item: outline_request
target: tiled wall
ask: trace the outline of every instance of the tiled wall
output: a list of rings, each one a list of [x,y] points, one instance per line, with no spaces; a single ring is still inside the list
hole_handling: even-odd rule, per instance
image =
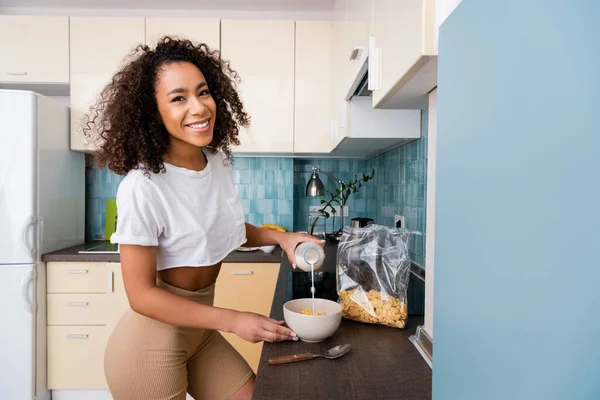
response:
[[[293,158],[251,158],[239,157],[234,160],[233,169],[234,182],[244,210],[246,221],[254,225],[259,225],[263,223],[272,223],[280,225],[289,230],[293,230]],[[118,185],[123,178],[114,174],[106,168],[100,169],[88,167],[86,173],[86,240],[103,239],[105,226],[105,209],[106,199],[115,199]]]
[[[233,168],[234,182],[244,210],[246,221],[254,225],[265,223],[275,223],[289,230],[307,231],[309,205],[320,205],[321,198],[306,197],[305,190],[313,165],[345,181],[351,181],[355,174],[367,173],[375,168],[375,179],[362,187],[360,191],[351,195],[347,203],[349,214],[345,221],[347,225],[352,217],[371,217],[379,225],[394,226],[394,213],[404,215],[407,228],[421,232],[423,235],[413,235],[410,247],[410,256],[413,261],[423,266],[425,262],[426,183],[427,162],[427,110],[422,115],[422,138],[366,161],[322,159],[262,158],[235,157]],[[102,239],[104,234],[106,199],[115,198],[118,185],[122,179],[106,169],[100,170],[88,167],[86,191],[87,202],[86,239]],[[321,173],[320,177],[328,191],[335,192],[337,183]],[[330,232],[339,229],[339,217],[335,217],[326,222],[326,230]]]
[[[365,169],[375,168],[376,172],[373,191],[369,191],[367,202],[369,206],[369,212],[380,225],[394,226],[394,214],[399,214],[405,217],[405,226],[409,229],[423,233],[419,235],[412,235],[409,250],[410,259],[420,265],[425,267],[425,246],[427,171],[428,115],[427,111],[423,111],[421,116],[422,132],[422,138],[372,159],[366,161]]]
[[[123,177],[116,175],[106,168],[99,169],[89,165],[86,169],[86,241],[93,240],[104,239],[105,223],[106,211],[105,213],[106,199],[115,199],[118,186]]]
[[[394,214],[399,214],[405,217],[405,224],[408,229],[422,232],[422,235],[412,235],[409,249],[411,259],[423,267],[425,263],[426,180],[427,172],[428,112],[423,110],[421,117],[422,123],[422,138],[366,161],[356,161],[321,159],[312,159],[296,160],[294,167],[294,230],[307,230],[309,205],[320,205],[321,198],[305,197],[305,188],[310,177],[313,165],[345,181],[351,180],[354,174],[368,173],[375,168],[375,179],[363,186],[359,192],[351,195],[347,203],[349,216],[344,220],[347,225],[352,217],[371,217],[379,225],[394,226]],[[324,175],[319,175],[327,190],[334,192],[337,184]],[[328,222],[326,228],[328,232],[339,229],[339,218],[335,217],[335,226]]]
[[[306,197],[306,186],[312,174],[312,167],[316,166],[322,170],[346,182],[350,182],[353,178],[355,173],[367,172],[364,168],[365,163],[361,161],[326,159],[296,159],[294,165],[294,229],[301,231],[308,231],[308,218],[309,206],[321,206],[321,199],[329,200],[330,196],[327,193],[325,197]],[[348,215],[344,221],[347,226],[351,218],[369,216],[365,197],[368,187],[364,185],[359,192],[351,195],[346,205],[348,208]],[[339,187],[339,184],[322,173],[318,174],[325,187],[326,191],[334,194]],[[332,232],[339,229],[340,225],[339,216],[331,216],[326,223],[326,232]]]
[[[235,159],[233,169],[234,182],[244,210],[246,221],[253,225],[259,225],[263,223],[271,223],[279,225],[289,230],[293,230],[293,158],[254,158],[240,157]]]

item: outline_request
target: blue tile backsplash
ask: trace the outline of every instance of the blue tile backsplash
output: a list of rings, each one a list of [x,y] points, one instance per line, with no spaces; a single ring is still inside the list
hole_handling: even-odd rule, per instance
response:
[[[289,230],[293,230],[293,158],[274,158],[262,157],[258,158],[242,157],[236,157],[233,166],[234,183],[242,204],[247,222],[253,225],[259,225],[263,223],[270,223],[279,225]]]
[[[241,201],[247,223],[258,225],[264,223],[272,223],[277,224],[289,230],[293,230],[293,158],[258,158],[236,157],[233,166],[233,175],[235,186]],[[123,177],[116,175],[106,168],[100,169],[89,166],[86,170],[86,240],[104,239],[105,221],[105,204],[107,199],[115,199],[118,186]]]
[[[241,201],[246,219],[249,224],[275,223],[289,230],[307,231],[309,205],[320,205],[321,198],[305,197],[305,190],[313,165],[345,181],[352,181],[354,174],[368,173],[375,168],[375,178],[361,188],[359,192],[351,195],[347,203],[349,215],[345,220],[346,225],[353,217],[371,217],[378,224],[394,227],[394,214],[404,215],[407,229],[419,231],[423,235],[413,235],[409,249],[411,259],[419,265],[425,266],[425,241],[427,162],[427,111],[422,111],[422,138],[368,160],[364,161],[336,159],[301,159],[270,157],[235,157],[233,167],[233,176],[236,189]],[[86,240],[103,239],[105,226],[105,200],[115,198],[118,186],[122,179],[107,169],[99,169],[89,166],[86,171]],[[321,173],[320,178],[328,191],[335,192],[338,183]],[[326,230],[330,232],[339,229],[339,217],[332,217],[326,223]]]
[[[307,231],[309,205],[320,205],[321,198],[305,197],[305,189],[314,165],[334,176],[345,181],[351,180],[355,174],[369,173],[374,167],[376,178],[362,187],[359,192],[351,195],[347,203],[349,216],[345,218],[345,224],[349,224],[350,219],[356,217],[371,217],[379,225],[394,226],[394,214],[405,216],[405,227],[423,233],[411,237],[409,252],[411,259],[421,266],[425,265],[426,190],[427,168],[428,113],[425,109],[421,115],[422,138],[365,161],[352,161],[336,159],[295,159],[294,170],[294,229]],[[328,191],[335,192],[338,183],[319,173],[321,180]],[[334,221],[328,221],[326,227],[328,232],[339,230],[339,217],[335,217]]]

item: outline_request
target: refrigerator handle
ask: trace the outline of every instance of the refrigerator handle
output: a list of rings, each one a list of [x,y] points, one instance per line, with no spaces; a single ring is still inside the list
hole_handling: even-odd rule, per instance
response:
[[[22,235],[23,243],[26,249],[27,253],[33,257],[34,255],[35,257],[35,252],[32,244],[28,243],[31,241],[29,240],[30,234],[29,236],[30,227],[33,227],[35,223],[36,218],[32,215],[30,215],[26,220],[22,229]]]
[[[30,293],[31,284],[33,283],[33,272],[34,271],[30,270],[27,276],[22,280],[21,285],[22,294],[26,304],[26,310],[31,313],[33,312],[33,306],[31,298]]]

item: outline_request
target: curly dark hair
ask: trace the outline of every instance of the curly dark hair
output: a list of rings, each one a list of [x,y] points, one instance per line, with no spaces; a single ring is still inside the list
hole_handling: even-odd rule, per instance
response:
[[[122,66],[103,90],[96,102],[84,117],[84,134],[96,150],[94,156],[100,168],[107,166],[117,175],[125,175],[128,171],[139,168],[157,173],[165,170],[162,157],[169,148],[169,135],[160,117],[155,96],[158,72],[162,66],[178,62],[189,62],[198,67],[205,77],[217,108],[212,142],[206,147],[213,152],[221,150],[226,154],[226,162],[231,161],[231,145],[239,145],[239,126],[249,127],[249,117],[246,113],[236,88],[240,80],[236,72],[230,68],[229,62],[222,59],[219,51],[211,49],[204,43],[196,44],[189,40],[168,36],[159,39],[154,49],[140,44],[126,57]]]

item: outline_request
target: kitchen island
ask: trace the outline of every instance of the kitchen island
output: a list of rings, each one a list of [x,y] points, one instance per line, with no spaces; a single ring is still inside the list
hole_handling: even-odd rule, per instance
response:
[[[410,400],[431,399],[431,387],[432,371],[409,339],[419,325],[423,324],[423,316],[409,316],[407,325],[403,330],[383,326],[366,324],[343,319],[339,328],[333,336],[322,342],[314,344],[301,342],[265,343],[261,355],[253,400],[276,400],[361,399]],[[320,358],[290,364],[271,366],[267,363],[269,358],[279,356],[304,353],[322,353],[332,347],[344,343],[352,344],[352,351],[338,359],[330,360]],[[290,298],[288,292],[288,281],[292,267],[284,253],[282,260],[270,315],[274,319],[283,320],[283,304]],[[321,268],[330,270],[335,268],[335,244],[328,242],[326,246],[326,264]]]

